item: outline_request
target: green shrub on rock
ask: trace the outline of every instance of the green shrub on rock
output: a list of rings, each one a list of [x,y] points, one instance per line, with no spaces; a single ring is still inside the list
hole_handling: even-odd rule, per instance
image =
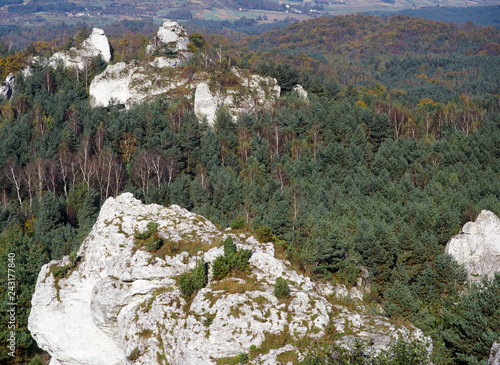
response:
[[[280,277],[279,276],[276,280],[274,291],[275,296],[279,299],[284,299],[289,297],[290,295],[290,290],[288,284],[286,280]]]
[[[228,237],[223,243],[224,247],[224,256],[220,256],[216,258],[212,264],[213,274],[213,280],[221,280],[230,275],[230,273],[236,270],[244,271],[248,271],[250,267],[249,260],[252,252],[249,250],[242,250],[238,251],[233,241],[232,237]]]
[[[215,280],[221,280],[230,274],[231,268],[230,264],[225,256],[219,256],[212,262],[213,278]]]
[[[224,256],[227,257],[231,255],[231,254],[235,254],[237,251],[236,245],[233,242],[232,236],[231,238],[230,236],[224,241],[223,246],[224,244]]]
[[[186,272],[179,277],[178,284],[181,291],[182,295],[186,298],[190,297],[193,293],[196,293],[204,287],[207,283],[207,265],[203,260],[199,260],[196,267],[190,272]]]

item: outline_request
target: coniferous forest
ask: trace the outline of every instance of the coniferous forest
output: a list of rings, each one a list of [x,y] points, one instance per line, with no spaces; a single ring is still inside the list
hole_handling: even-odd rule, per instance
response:
[[[362,15],[315,19],[255,36],[208,33],[192,37],[196,53],[183,68],[185,75],[203,71],[215,73],[223,86],[233,64],[278,79],[283,95],[272,109],[256,111],[233,122],[227,110],[220,110],[213,128],[196,120],[191,99],[165,97],[124,110],[118,104],[105,108],[89,108],[88,84],[106,65],[96,58],[84,75],[69,69],[33,65],[31,77],[17,73],[13,98],[0,102],[0,278],[6,278],[8,252],[16,254],[18,293],[17,364],[40,364],[39,350],[26,327],[31,300],[40,266],[77,250],[91,228],[104,200],[127,190],[146,203],[177,204],[206,217],[221,228],[230,227],[252,231],[260,240],[275,241],[296,267],[318,279],[353,285],[362,265],[370,271],[373,289],[365,301],[381,304],[389,317],[416,325],[433,338],[435,364],[485,364],[492,343],[500,337],[500,275],[479,285],[467,284],[465,270],[443,251],[448,240],[485,208],[500,216],[500,38],[498,29],[401,17],[385,18]],[[84,39],[89,30],[83,29],[65,40],[39,41],[22,50],[0,43],[0,72],[2,79],[10,72],[21,70],[32,55],[46,56],[58,49],[67,49]],[[148,37],[141,34],[108,34],[113,48],[113,62],[139,60],[144,56]],[[6,352],[7,295],[3,285],[0,289],[0,363],[11,361]],[[291,90],[299,82],[308,92],[308,102]],[[307,363],[322,364],[325,358],[318,355]],[[215,60],[207,66],[204,56]]]

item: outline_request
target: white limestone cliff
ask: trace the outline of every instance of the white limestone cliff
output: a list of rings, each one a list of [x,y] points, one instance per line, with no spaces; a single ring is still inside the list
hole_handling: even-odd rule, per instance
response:
[[[206,120],[209,125],[213,125],[216,118],[216,115],[219,104],[218,95],[213,95],[211,91],[207,82],[202,82],[197,85],[195,93],[194,102],[194,110],[195,114],[199,120]]]
[[[0,100],[6,99],[10,99],[11,96],[13,91],[15,79],[14,80],[14,76],[11,72],[6,78],[3,84],[4,85],[0,85]]]
[[[68,257],[42,266],[33,297],[28,328],[40,347],[50,353],[53,358],[51,365],[107,365],[168,363],[173,364],[215,364],[217,359],[234,356],[264,344],[271,334],[294,340],[302,338],[321,338],[330,325],[340,334],[348,333],[341,340],[346,343],[352,342],[353,336],[366,340],[373,339],[373,350],[382,349],[399,336],[424,340],[421,330],[391,323],[387,318],[375,314],[354,295],[349,308],[334,296],[343,288],[318,283],[290,268],[290,263],[276,258],[273,243],[260,243],[250,235],[222,232],[204,218],[175,205],[168,208],[153,204],[145,205],[128,193],[106,201],[93,228],[77,253],[76,266],[70,268],[65,277],[56,279],[53,270],[71,264]],[[230,235],[239,249],[252,249],[250,261],[251,272],[242,277],[232,277],[219,281],[213,281],[209,270],[209,283],[188,304],[181,294],[177,282],[178,276],[192,269],[201,258],[210,263],[225,252],[220,242]],[[158,234],[172,251],[167,254],[156,256],[136,244],[135,233],[145,231],[149,222],[158,223]],[[294,351],[300,359],[307,351],[289,344],[253,359],[251,363],[278,364],[279,353]],[[290,285],[291,297],[286,302],[274,296],[274,283],[279,276],[285,278]],[[366,292],[368,283],[365,276],[357,285],[358,292]]]
[[[493,277],[495,272],[500,272],[500,220],[492,211],[483,210],[477,218],[475,222],[469,222],[464,225],[460,233],[452,238],[446,245],[445,252],[453,256],[459,264],[464,265],[468,273],[469,279],[474,280],[479,280],[484,276]]]
[[[81,70],[88,66],[92,58],[100,55],[106,63],[111,60],[111,52],[109,42],[103,30],[98,28],[93,28],[91,35],[85,40],[84,40],[79,48],[73,48],[68,51],[62,52],[58,52],[51,56],[48,61],[49,65],[55,68],[60,62],[65,67],[75,67]]]

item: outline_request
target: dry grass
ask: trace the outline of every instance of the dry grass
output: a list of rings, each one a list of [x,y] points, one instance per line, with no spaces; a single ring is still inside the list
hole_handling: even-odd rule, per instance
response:
[[[299,363],[298,362],[298,356],[296,352],[292,350],[293,351],[287,351],[282,353],[277,356],[277,360],[284,364],[286,364],[290,362],[293,364]]]
[[[162,246],[159,249],[152,252],[153,256],[157,257],[174,256],[182,252],[186,251],[192,256],[196,255],[199,251],[206,252],[212,248],[221,246],[219,241],[209,244],[204,243],[199,239],[185,240],[181,240],[177,242],[173,241],[164,241]]]
[[[248,291],[262,290],[262,285],[256,281],[256,280],[245,273],[240,273],[239,277],[246,276],[245,278],[241,278],[245,281],[241,282],[232,277],[230,277],[220,281],[212,282],[209,286],[214,290],[222,290],[227,293],[234,294],[238,293],[242,294]]]

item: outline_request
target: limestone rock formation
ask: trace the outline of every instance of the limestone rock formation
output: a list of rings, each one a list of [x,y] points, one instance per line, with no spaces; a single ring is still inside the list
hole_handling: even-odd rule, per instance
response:
[[[148,46],[146,51],[148,54],[152,54],[156,51],[163,46],[168,46],[171,51],[177,52],[179,51],[184,52],[188,51],[189,38],[184,28],[175,21],[166,20],[163,24],[159,29],[156,35]]]
[[[498,339],[498,340],[494,342],[491,348],[489,357],[487,363],[487,365],[500,365],[500,339]]]
[[[206,119],[207,123],[212,126],[215,121],[217,112],[221,106],[226,106],[234,121],[241,114],[258,110],[260,108],[269,108],[279,98],[281,90],[275,79],[251,74],[243,70],[239,70],[234,67],[230,70],[238,81],[238,86],[222,89],[221,85],[213,82],[214,92],[210,88],[209,82],[205,81],[198,83],[194,98],[194,111],[199,121]]]
[[[185,75],[180,67],[192,54],[188,48],[189,38],[184,28],[174,21],[165,21],[159,31],[147,49],[150,59],[146,62],[136,62],[129,64],[121,62],[114,65],[109,65],[105,71],[94,78],[89,89],[92,106],[101,106],[105,107],[113,103],[122,104],[127,108],[137,103],[151,101],[159,95],[174,96],[183,96],[189,98],[194,98],[194,105],[195,113],[199,120],[206,120],[210,126],[214,123],[217,111],[223,106],[227,107],[229,112],[233,118],[237,118],[240,113],[247,113],[272,106],[280,94],[280,88],[275,78],[263,77],[233,67],[229,72],[238,84],[226,87],[213,80],[209,81],[212,75],[200,71],[189,77]]]
[[[173,90],[185,88],[189,90],[190,86],[189,80],[185,79],[180,73],[174,70],[171,72],[160,70],[156,70],[151,66],[147,64],[127,64],[122,61],[113,65],[109,65],[104,72],[96,76],[91,83],[89,90],[92,106],[107,106],[114,103],[122,104],[128,107],[136,103],[150,101],[155,97]]]
[[[309,103],[308,93],[307,92],[303,87],[302,85],[298,84],[297,84],[293,87],[292,91],[296,92],[301,99],[307,103]]]
[[[226,106],[229,112],[234,119],[242,113],[248,113],[263,108],[268,108],[279,98],[280,88],[275,79],[251,74],[245,71],[234,68],[231,71],[238,81],[238,85],[224,88],[216,82],[208,83],[209,75],[205,73],[197,73],[191,78],[187,78],[179,68],[172,67],[160,68],[147,64],[142,63],[126,64],[122,62],[107,66],[105,71],[94,78],[90,86],[91,106],[107,106],[114,103],[121,104],[129,107],[137,103],[151,101],[156,97],[160,95],[184,96],[188,98],[194,98],[194,108],[196,116],[200,121],[206,119],[211,126],[215,120],[216,114],[220,107]],[[213,85],[214,91],[211,90],[209,85]]]
[[[445,252],[453,256],[459,264],[464,265],[468,273],[469,279],[474,280],[479,280],[485,275],[492,279],[495,272],[500,272],[500,221],[498,217],[490,211],[483,210],[477,218],[475,222],[469,222],[464,225],[460,233],[452,238],[446,245]]]
[[[373,349],[382,348],[399,336],[424,339],[421,331],[394,324],[381,315],[373,315],[368,307],[356,298],[348,307],[334,295],[338,290],[331,285],[317,283],[290,268],[290,263],[276,258],[273,243],[259,243],[253,236],[220,231],[203,217],[174,205],[168,208],[157,205],[144,205],[128,193],[106,200],[94,226],[75,257],[49,262],[40,272],[32,302],[28,326],[38,345],[53,356],[52,365],[107,365],[168,363],[173,364],[215,364],[217,359],[231,357],[264,345],[271,335],[292,339],[322,337],[332,325],[346,343],[352,342],[353,336],[363,339],[373,338]],[[253,252],[249,260],[251,271],[246,274],[215,281],[209,265],[208,284],[188,302],[181,294],[178,284],[179,276],[194,268],[200,259],[210,264],[225,252],[220,242],[231,236],[238,249],[248,249]],[[284,352],[294,351],[299,359],[309,350],[289,344],[251,359],[251,363],[279,364],[278,356]],[[157,250],[149,250],[137,238],[155,224],[163,245]],[[274,285],[278,277],[286,278],[290,286],[291,297],[281,301],[274,294]],[[366,278],[358,282],[358,291],[366,290]]]
[[[0,100],[9,99],[10,99],[11,96],[13,91],[14,83],[14,76],[11,72],[6,78],[4,82],[4,85],[0,85]]]
[[[197,85],[195,93],[194,104],[194,111],[199,121],[205,119],[209,125],[213,125],[216,118],[216,114],[219,102],[217,96],[213,95],[210,90],[208,82],[202,82]]]
[[[62,63],[64,67],[75,67],[81,70],[85,69],[88,65],[91,59],[96,56],[101,55],[105,62],[109,62],[111,59],[111,54],[109,42],[103,30],[98,28],[93,28],[91,35],[83,42],[79,48],[73,48],[66,52],[57,52],[49,58],[48,63],[53,67],[57,67],[58,63]]]

